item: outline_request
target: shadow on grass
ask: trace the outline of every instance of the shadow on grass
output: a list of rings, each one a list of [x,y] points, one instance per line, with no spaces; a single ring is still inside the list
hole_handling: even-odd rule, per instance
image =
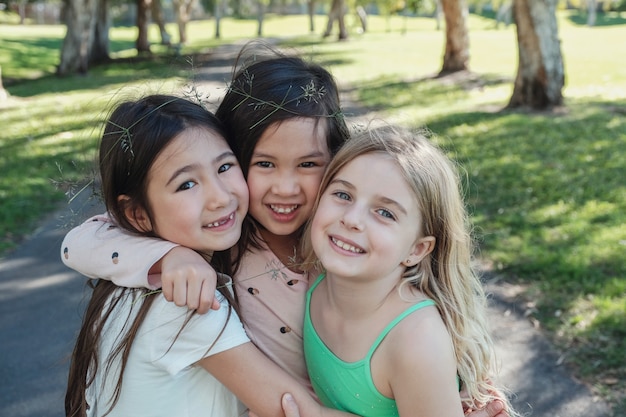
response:
[[[55,38],[48,39],[44,38],[30,38],[17,40],[13,39],[3,39],[2,49],[15,73],[14,75],[10,75],[12,71],[7,72],[6,67],[3,73],[3,81],[5,88],[20,84],[27,81],[30,82],[43,76],[53,76],[60,61],[60,55],[63,39]],[[113,53],[134,49],[134,43],[127,41],[119,41],[109,40],[109,50]]]
[[[615,12],[610,12],[606,13],[600,12],[596,14],[596,19],[594,25],[596,27],[601,27],[621,25],[626,25],[626,18],[622,16],[622,14]],[[571,21],[574,24],[581,26],[587,26],[588,13],[580,11],[576,11],[571,13],[567,20]]]
[[[500,75],[484,74],[478,74],[470,72],[460,72],[440,77],[435,75],[421,78],[398,81],[396,77],[383,77],[358,86],[360,101],[373,110],[395,110],[410,106],[429,106],[439,103],[465,99],[468,91],[479,90],[492,86],[496,86],[512,83],[511,79]]]
[[[111,85],[134,82],[157,80],[174,77],[191,77],[192,67],[190,63],[193,59],[189,56],[161,55],[154,54],[140,57],[113,59],[108,62],[92,67],[87,74],[62,77],[51,75],[34,80],[6,87],[10,94],[19,97],[28,97],[51,93],[66,93],[72,91],[98,89]]]
[[[596,18],[594,26],[599,27],[622,25],[626,24],[626,19],[620,12],[597,12]],[[571,9],[569,12],[568,20],[576,25],[583,26],[587,26],[588,15],[586,11],[575,9]],[[494,27],[496,26],[497,14],[495,10],[484,10],[480,13],[472,13],[487,19],[494,21]]]

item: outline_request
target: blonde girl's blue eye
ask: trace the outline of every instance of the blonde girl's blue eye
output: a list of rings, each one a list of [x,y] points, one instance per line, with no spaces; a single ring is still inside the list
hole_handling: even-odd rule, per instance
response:
[[[349,194],[346,193],[341,191],[337,191],[332,193],[333,195],[342,200],[350,200],[350,198]]]
[[[392,220],[394,220],[396,219],[392,212],[388,211],[390,210],[383,209],[379,209],[378,208],[377,213],[383,217],[388,218]]]

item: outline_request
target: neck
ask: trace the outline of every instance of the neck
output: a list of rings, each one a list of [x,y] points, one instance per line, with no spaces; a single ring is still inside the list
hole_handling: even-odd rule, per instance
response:
[[[367,280],[362,277],[358,278],[352,278],[340,277],[328,272],[325,279],[326,284],[325,288],[326,292],[324,296],[328,301],[328,306],[345,318],[352,317],[362,319],[377,313],[388,301],[393,300],[399,297],[398,288],[401,281],[397,278],[391,277]]]
[[[296,233],[289,235],[275,235],[264,229],[262,230],[258,230],[263,240],[269,248],[287,268],[295,272],[301,272],[301,267],[300,267],[302,260],[298,249],[299,241],[299,237]]]
[[[212,259],[214,252],[215,251],[198,251],[199,254],[205,259],[207,263],[210,263]]]

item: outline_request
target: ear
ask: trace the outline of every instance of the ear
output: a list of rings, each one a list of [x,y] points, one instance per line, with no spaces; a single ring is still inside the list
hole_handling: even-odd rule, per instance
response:
[[[136,229],[147,232],[152,231],[152,226],[148,216],[144,208],[140,206],[133,204],[132,200],[129,196],[125,195],[119,195],[118,198],[118,204],[122,206],[123,211],[126,218]]]
[[[436,238],[433,236],[427,236],[422,238],[421,238],[416,241],[412,250],[407,257],[402,263],[406,267],[411,267],[416,265],[424,259],[428,255],[434,250],[436,242]]]

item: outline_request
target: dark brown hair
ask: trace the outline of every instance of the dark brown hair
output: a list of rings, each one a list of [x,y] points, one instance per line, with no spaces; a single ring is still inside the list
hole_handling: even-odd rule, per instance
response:
[[[216,116],[225,124],[230,144],[241,165],[244,175],[247,179],[251,159],[255,148],[263,133],[271,126],[275,127],[284,121],[295,118],[310,118],[316,120],[316,129],[323,129],[330,155],[334,155],[349,137],[349,132],[340,106],[339,91],[335,80],[331,73],[317,63],[309,62],[298,56],[285,54],[262,42],[254,41],[245,45],[239,53],[230,85],[216,112]],[[239,260],[248,246],[259,248],[259,236],[255,232],[259,224],[248,214],[243,224],[242,235],[237,246],[237,256],[234,262],[234,271],[238,268]]]
[[[135,101],[122,102],[112,112],[105,125],[99,148],[99,167],[103,197],[107,211],[115,225],[133,234],[149,237],[157,237],[154,232],[137,229],[125,214],[126,206],[118,202],[118,196],[127,195],[133,210],[143,208],[154,225],[152,212],[147,196],[148,174],[152,165],[163,149],[183,131],[192,127],[206,129],[222,137],[226,135],[221,122],[211,113],[198,104],[179,97],[164,95],[150,95]],[[111,411],[120,395],[124,371],[132,344],[139,328],[155,299],[155,293],[145,289],[118,287],[110,281],[98,280],[95,284],[72,355],[65,401],[66,417],[85,416],[89,406],[86,397],[86,390],[95,380],[97,372],[106,372],[116,358],[121,357],[121,368],[112,402],[105,415]],[[129,312],[124,328],[126,332],[111,352],[99,352],[102,333],[107,321],[126,297],[133,297],[141,304],[135,318]],[[230,257],[226,250],[220,254],[215,253],[211,262],[216,271],[229,273]],[[218,288],[232,307],[237,308],[222,276],[218,273]],[[106,369],[98,369],[98,353],[108,354]]]

